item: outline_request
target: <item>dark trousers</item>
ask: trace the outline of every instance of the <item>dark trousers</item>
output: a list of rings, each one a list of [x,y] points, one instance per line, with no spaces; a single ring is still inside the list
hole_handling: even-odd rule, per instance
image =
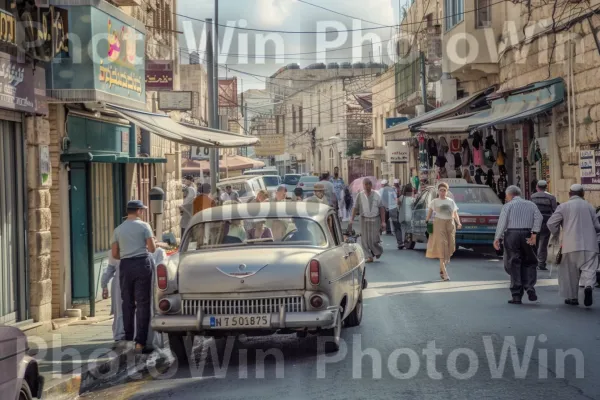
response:
[[[143,256],[134,258],[124,259],[120,261],[120,284],[122,299],[122,303],[123,321],[126,341],[133,341],[135,332],[135,342],[145,346],[147,341],[150,318],[150,309],[152,277],[152,266],[150,256]]]
[[[526,240],[532,235],[530,229],[520,229],[518,230],[506,230],[504,237],[504,241],[505,257],[504,262],[506,272],[510,275],[511,281],[510,289],[513,296],[521,297],[525,291],[533,290],[537,280],[537,256],[535,247],[527,244]]]
[[[390,215],[392,222],[394,232],[397,242],[397,246],[402,247],[404,246],[404,241],[403,239],[401,223],[398,220],[398,208],[390,210]]]
[[[551,234],[545,223],[544,223],[540,232],[536,240],[537,251],[538,267],[542,269],[546,267],[546,261],[547,257],[548,245]]]
[[[390,221],[390,212],[387,208],[385,211],[386,225],[386,232],[387,234],[391,234],[392,232],[392,227]]]

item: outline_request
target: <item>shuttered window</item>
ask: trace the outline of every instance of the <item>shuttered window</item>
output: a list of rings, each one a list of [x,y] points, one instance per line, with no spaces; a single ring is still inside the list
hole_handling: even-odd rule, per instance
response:
[[[114,199],[115,191],[113,183],[113,164],[105,163],[92,163],[92,191],[92,200],[93,226],[92,226],[94,237],[94,253],[98,253],[108,251],[111,246],[112,235],[115,228]]]

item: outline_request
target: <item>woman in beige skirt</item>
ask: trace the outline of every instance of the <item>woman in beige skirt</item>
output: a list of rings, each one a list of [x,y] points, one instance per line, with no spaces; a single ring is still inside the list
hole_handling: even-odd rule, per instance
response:
[[[455,202],[448,195],[449,187],[447,183],[443,182],[438,185],[438,197],[432,201],[425,221],[428,223],[434,211],[435,217],[433,223],[433,232],[428,241],[426,257],[431,258],[439,259],[440,263],[440,276],[443,281],[450,281],[446,268],[455,250],[455,237],[456,229],[462,228],[458,214],[458,208]]]

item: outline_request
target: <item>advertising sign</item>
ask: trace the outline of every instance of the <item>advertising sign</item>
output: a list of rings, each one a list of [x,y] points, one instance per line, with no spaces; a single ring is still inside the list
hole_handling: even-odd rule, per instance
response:
[[[259,157],[267,157],[284,154],[285,152],[285,139],[284,135],[259,135],[260,142],[254,146],[255,151],[255,155]]]
[[[36,66],[35,73],[30,64],[18,63],[16,58],[4,53],[0,53],[0,108],[4,108],[24,112],[43,114],[47,114],[48,110],[45,100],[45,73],[44,69]]]
[[[165,90],[172,91],[173,89],[173,60],[147,60],[146,63],[146,79],[145,77],[146,90],[155,91]]]
[[[410,146],[408,142],[404,141],[388,141],[386,147],[387,162],[392,163],[408,163],[410,158]]]
[[[581,183],[586,191],[600,191],[600,147],[597,143],[593,145],[580,146],[579,159],[579,166],[581,179]]]
[[[190,91],[159,91],[158,94],[158,108],[163,111],[171,111],[175,110],[184,111],[188,111],[192,109],[193,105],[193,93]]]

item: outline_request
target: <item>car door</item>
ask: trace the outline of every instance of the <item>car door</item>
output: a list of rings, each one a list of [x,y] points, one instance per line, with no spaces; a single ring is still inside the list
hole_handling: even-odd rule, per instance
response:
[[[412,224],[413,234],[420,236],[424,236],[426,232],[426,225],[425,221],[427,214],[427,207],[428,203],[427,201],[429,194],[429,190],[424,190],[417,198],[414,203],[412,217],[413,215]]]
[[[327,228],[333,241],[333,251],[335,254],[334,259],[338,261],[336,283],[339,287],[335,291],[341,296],[345,293],[348,297],[348,304],[353,305],[355,297],[354,278],[352,270],[354,265],[353,259],[356,255],[356,251],[351,245],[344,242],[342,232],[339,223],[339,219],[333,210],[327,217]]]

